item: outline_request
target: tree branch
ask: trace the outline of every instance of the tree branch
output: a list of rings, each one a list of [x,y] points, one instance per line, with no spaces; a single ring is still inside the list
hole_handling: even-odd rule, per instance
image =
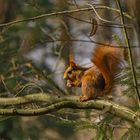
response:
[[[23,97],[7,98],[0,98],[0,105],[11,105],[12,108],[5,109],[1,108],[0,111],[0,115],[9,116],[7,115],[13,116],[17,115],[24,116],[33,116],[42,115],[54,112],[59,110],[62,109],[70,108],[71,109],[92,109],[103,110],[107,108],[106,112],[108,112],[120,117],[133,123],[139,128],[140,128],[140,117],[137,112],[136,112],[129,108],[112,102],[113,101],[99,100],[93,100],[85,102],[79,102],[79,98],[75,96],[66,96],[61,97],[44,94],[40,93],[40,94],[27,95]],[[41,102],[49,103],[44,107],[33,109],[28,108],[26,109],[18,109],[12,106],[13,105],[17,105],[25,103],[30,103]]]
[[[54,95],[47,93],[33,93],[35,94],[30,94],[25,96],[15,97],[8,97],[10,98],[5,97],[1,97],[0,100],[0,105],[3,106],[19,105],[32,103],[43,102],[47,103],[48,104],[54,103],[62,101],[77,101],[79,100],[77,96],[67,96],[61,95],[64,97]]]
[[[133,60],[131,47],[128,35],[127,30],[124,26],[123,29],[123,31],[125,39],[126,44],[128,49],[129,59],[131,70],[133,79],[133,83],[137,98],[139,107],[140,109],[140,97],[138,85],[137,81],[136,74],[134,66],[134,64]],[[125,21],[123,13],[121,6],[120,0],[116,0],[118,6],[120,10],[121,20],[122,24],[125,24]]]
[[[80,8],[72,10],[63,11],[57,12],[53,13],[55,12],[52,13],[44,14],[37,16],[32,17],[24,19],[21,19],[13,21],[6,23],[0,24],[0,27],[5,27],[14,25],[18,23],[29,21],[42,19],[43,18],[52,16],[56,16],[66,14],[75,13],[83,11],[89,11],[94,9],[90,7],[86,7],[88,8]],[[121,12],[117,9],[105,6],[95,6],[95,9],[105,9],[114,11],[119,13]],[[130,19],[133,19],[131,16],[126,13],[123,13],[123,15]]]

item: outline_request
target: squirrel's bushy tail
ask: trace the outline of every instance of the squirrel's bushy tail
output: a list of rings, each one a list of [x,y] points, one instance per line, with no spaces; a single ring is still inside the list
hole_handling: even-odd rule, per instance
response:
[[[110,47],[108,46],[101,45],[96,47],[93,53],[92,62],[95,64],[102,74],[105,81],[106,86],[104,87],[107,88],[111,88],[113,86],[113,82],[114,80],[120,72],[122,63],[123,61],[123,49],[121,48]]]

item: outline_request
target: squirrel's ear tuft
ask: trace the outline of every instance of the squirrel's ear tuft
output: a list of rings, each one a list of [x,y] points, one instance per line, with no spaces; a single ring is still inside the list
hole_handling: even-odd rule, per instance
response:
[[[72,60],[70,60],[70,66],[72,67],[76,67],[77,66],[75,62]]]
[[[71,67],[76,67],[76,63],[75,62],[73,53],[71,53],[69,57],[69,62]]]

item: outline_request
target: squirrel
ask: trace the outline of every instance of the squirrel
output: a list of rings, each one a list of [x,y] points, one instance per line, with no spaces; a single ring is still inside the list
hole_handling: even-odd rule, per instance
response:
[[[82,91],[82,95],[80,96],[80,100],[81,102],[100,97],[110,94],[114,86],[114,82],[117,77],[120,73],[122,68],[122,63],[124,58],[124,54],[122,49],[103,45],[100,45],[94,48],[96,49],[93,51],[92,58],[91,60],[94,65],[93,66],[88,68],[84,68],[76,64],[72,56],[70,58],[70,63],[67,69],[65,70],[64,75],[64,79],[67,79],[67,86],[70,87],[81,87]]]

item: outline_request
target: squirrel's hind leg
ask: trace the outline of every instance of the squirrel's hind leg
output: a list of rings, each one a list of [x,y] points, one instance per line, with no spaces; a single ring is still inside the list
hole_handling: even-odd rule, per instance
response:
[[[83,76],[81,88],[82,88],[82,95],[80,96],[80,100],[81,102],[89,100],[94,98],[94,86],[93,81],[91,76],[85,76],[84,78]]]

